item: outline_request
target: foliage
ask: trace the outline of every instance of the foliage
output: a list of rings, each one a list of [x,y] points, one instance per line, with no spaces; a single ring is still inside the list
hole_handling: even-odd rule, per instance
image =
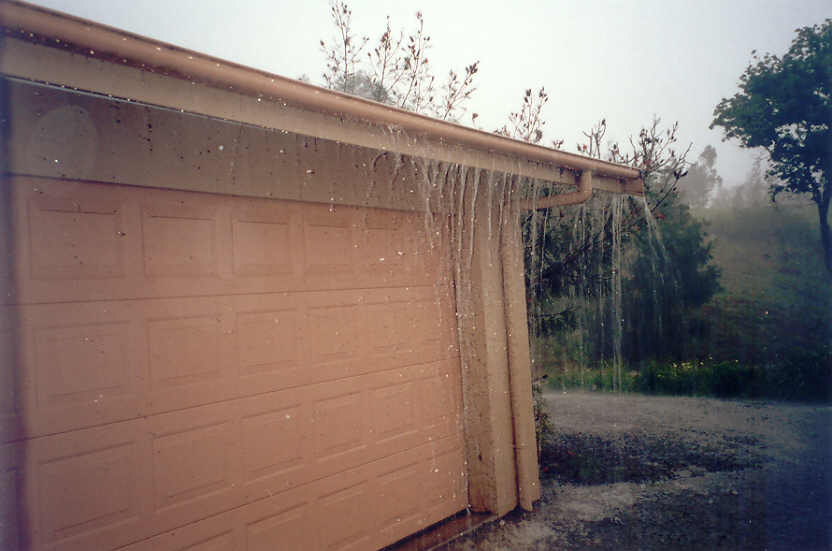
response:
[[[615,366],[608,362],[602,362],[593,367],[590,367],[582,364],[554,372],[549,375],[550,387],[558,390],[579,389],[606,392],[622,391],[626,392],[635,391],[638,372],[633,370],[625,370],[619,382]]]
[[[775,373],[784,394],[804,395],[813,384],[816,392],[823,392],[824,379],[818,374],[832,369],[832,288],[828,284],[823,260],[809,246],[818,228],[809,210],[811,202],[793,197],[773,204],[765,203],[737,209],[719,203],[707,211],[711,230],[715,237],[714,255],[723,269],[724,290],[707,305],[707,313],[714,321],[707,347],[715,359],[736,358],[741,363],[764,366],[770,379]]]
[[[702,307],[718,289],[719,270],[711,263],[711,251],[703,225],[678,198],[678,185],[685,174],[687,149],[677,149],[677,124],[665,129],[656,118],[630,141],[630,151],[624,153],[615,143],[607,149],[608,158],[640,167],[645,181],[646,199],[622,198],[617,220],[615,204],[592,203],[586,209],[581,205],[571,217],[568,209],[557,209],[526,220],[524,228],[530,243],[527,258],[531,322],[537,339],[554,339],[564,352],[564,358],[554,358],[557,363],[625,362],[634,365],[649,358],[682,358],[693,335],[706,331],[707,322],[701,314]],[[607,120],[602,120],[585,134],[587,142],[578,146],[580,150],[601,157]],[[622,389],[626,386],[625,375],[618,365],[618,384]],[[622,251],[616,254],[616,236]],[[623,355],[617,359],[619,341]],[[657,238],[656,229],[661,230],[662,238]],[[578,339],[578,346],[569,342]]]
[[[715,148],[708,144],[700,154],[696,162],[689,167],[679,190],[681,202],[693,208],[703,208],[707,206],[711,197],[715,191],[721,188],[722,179],[718,174],[715,167],[717,155]]]
[[[333,89],[447,120],[459,120],[466,111],[466,106],[476,89],[474,81],[479,69],[478,60],[465,66],[462,71],[450,70],[442,83],[436,78],[428,55],[432,46],[431,37],[426,33],[423,13],[416,11],[416,28],[406,34],[403,30],[394,31],[388,15],[385,27],[377,42],[366,51],[370,38],[356,36],[352,28],[352,11],[344,0],[334,0],[330,6],[330,15],[337,33],[329,40],[320,40],[320,46],[327,60],[323,78],[325,85]]]
[[[709,331],[708,319],[702,314],[702,308],[719,289],[720,270],[712,262],[712,245],[707,242],[703,223],[692,215],[688,206],[675,201],[666,201],[657,216],[661,240],[658,244],[649,231],[636,232],[632,243],[637,252],[623,286],[625,330],[622,355],[630,362],[640,362],[653,358],[680,360],[702,354],[700,342]]]
[[[728,207],[737,211],[748,208],[761,207],[770,202],[769,191],[776,182],[776,178],[765,171],[765,158],[761,155],[756,157],[751,169],[742,184],[729,188],[720,186],[715,193],[711,202],[708,206],[712,207],[710,211],[721,209]],[[782,194],[779,200],[783,201],[784,198]]]
[[[832,401],[832,368],[827,360],[810,353],[792,358],[788,363],[753,364],[732,360],[717,361],[713,359],[693,360],[678,362],[651,360],[639,370],[625,370],[623,378],[622,391],[666,395],[709,396],[724,398],[767,398],[771,399]],[[606,364],[595,367],[581,366],[576,369],[563,370],[553,374],[549,378],[551,388],[562,390],[585,390],[605,392],[620,391],[614,366]]]
[[[711,127],[719,126],[724,129],[726,139],[737,138],[743,147],[762,147],[770,158],[770,173],[780,179],[769,189],[773,198],[783,191],[809,194],[817,208],[823,252],[827,270],[832,276],[832,238],[828,217],[832,192],[830,180],[832,176],[832,19],[827,19],[823,24],[799,29],[787,53],[780,57],[768,53],[761,57],[754,55],[754,61],[740,77],[740,91],[731,98],[725,98],[716,106]]]
[[[540,456],[544,443],[553,435],[554,429],[548,411],[548,405],[542,394],[542,385],[540,380],[532,383],[533,408],[538,456]]]

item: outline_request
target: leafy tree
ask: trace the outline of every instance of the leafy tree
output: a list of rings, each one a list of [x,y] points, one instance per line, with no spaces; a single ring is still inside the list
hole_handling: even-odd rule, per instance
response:
[[[731,98],[725,98],[716,106],[711,127],[719,126],[724,129],[726,139],[737,138],[744,148],[762,147],[767,151],[770,161],[770,173],[780,179],[769,188],[773,199],[783,191],[810,195],[817,208],[822,248],[828,273],[832,276],[832,234],[829,222],[829,207],[832,196],[830,180],[832,176],[832,19],[827,19],[823,24],[800,28],[787,53],[780,57],[767,53],[761,58],[754,55],[755,63],[746,68],[740,79],[740,91]]]
[[[654,243],[655,239],[648,231],[634,231],[631,247],[636,253],[622,285],[624,302],[623,313],[625,320],[624,325],[623,356],[631,362],[658,359],[684,360],[703,355],[709,331],[709,321],[701,309],[720,289],[720,270],[713,263],[712,245],[708,240],[703,223],[691,214],[690,209],[675,196],[657,212],[657,225],[661,234],[661,244]]]

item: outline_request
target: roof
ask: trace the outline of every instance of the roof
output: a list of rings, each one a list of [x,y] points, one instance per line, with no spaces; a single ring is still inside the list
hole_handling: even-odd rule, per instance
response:
[[[640,193],[642,189],[640,172],[633,168],[516,140],[316,86],[192,51],[93,22],[17,1],[0,0],[0,26],[7,37],[62,50],[103,61],[208,87],[243,94],[267,101],[288,102],[303,109],[338,117],[365,121],[371,124],[397,128],[414,136],[426,137],[446,146],[461,146],[567,169],[578,173],[588,170],[594,174],[593,187],[619,192]]]

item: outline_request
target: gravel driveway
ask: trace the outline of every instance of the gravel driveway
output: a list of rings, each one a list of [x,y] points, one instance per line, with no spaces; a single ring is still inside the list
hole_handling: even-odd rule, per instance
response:
[[[555,432],[543,454],[543,496],[532,514],[515,512],[441,548],[446,551],[510,551],[564,549],[569,550],[756,549],[800,551],[832,550],[832,406],[800,404],[571,392],[546,394]]]

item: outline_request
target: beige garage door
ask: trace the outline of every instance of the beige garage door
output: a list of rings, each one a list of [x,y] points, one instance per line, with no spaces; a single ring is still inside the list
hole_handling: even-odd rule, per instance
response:
[[[460,387],[453,311],[447,288],[437,284],[441,253],[427,244],[421,214],[253,199],[102,184],[19,178],[11,182],[16,279],[11,319],[3,329],[18,361],[12,380],[18,401],[3,420],[13,440],[7,488],[21,496],[20,540],[30,539],[34,549],[274,550],[377,549],[462,509],[467,502],[460,420]]]

